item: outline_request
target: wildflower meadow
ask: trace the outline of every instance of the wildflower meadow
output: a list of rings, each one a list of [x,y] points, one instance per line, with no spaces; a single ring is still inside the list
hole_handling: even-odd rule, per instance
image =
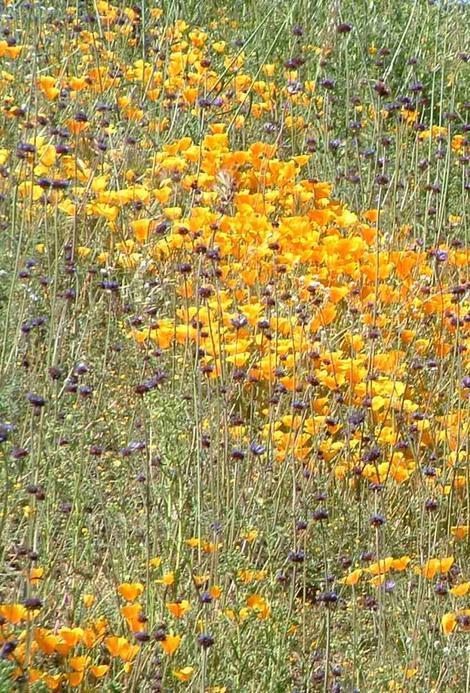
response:
[[[114,0],[2,0],[0,22],[0,693],[59,691],[126,693],[470,693],[470,280],[469,276],[470,174],[470,6],[447,0],[205,0]]]

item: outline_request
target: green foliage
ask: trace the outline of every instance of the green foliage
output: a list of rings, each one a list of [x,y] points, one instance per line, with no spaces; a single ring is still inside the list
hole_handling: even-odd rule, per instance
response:
[[[470,691],[468,627],[460,622],[449,640],[442,633],[441,616],[465,607],[448,590],[468,579],[468,537],[457,543],[451,528],[468,526],[470,506],[467,429],[468,403],[458,386],[467,372],[464,297],[454,332],[446,333],[449,315],[442,310],[442,330],[412,352],[434,318],[418,323],[417,310],[443,286],[468,292],[468,262],[445,271],[427,255],[425,276],[414,267],[412,298],[390,300],[383,329],[393,326],[384,350],[402,349],[401,330],[419,330],[405,354],[409,370],[402,375],[412,399],[390,417],[408,442],[415,475],[403,484],[388,479],[374,488],[352,463],[342,478],[319,444],[333,439],[356,404],[323,383],[308,402],[308,415],[324,419],[306,459],[296,458],[295,431],[282,458],[274,434],[295,411],[296,390],[270,382],[252,382],[231,363],[219,379],[204,376],[200,365],[212,366],[211,344],[194,341],[135,339],[135,330],[159,331],[191,307],[208,308],[197,291],[211,283],[221,324],[207,328],[226,336],[238,314],[224,309],[217,255],[209,259],[195,228],[188,282],[197,289],[185,296],[184,241],[173,256],[142,248],[170,235],[166,227],[130,249],[115,250],[130,238],[131,221],[147,217],[161,224],[164,207],[181,207],[183,219],[203,198],[196,182],[181,192],[182,171],[168,167],[153,178],[149,159],[185,136],[199,145],[220,119],[227,127],[231,151],[246,152],[255,141],[277,145],[281,161],[309,153],[303,178],[335,184],[328,209],[341,199],[355,212],[380,211],[368,230],[381,231],[374,252],[416,253],[468,247],[468,145],[456,142],[468,120],[468,9],[462,2],[264,0],[224,3],[177,0],[162,3],[162,18],[153,16],[154,4],[143,1],[126,35],[97,16],[97,3],[10,3],[2,9],[0,28],[27,48],[15,59],[0,57],[1,121],[0,206],[0,421],[6,423],[0,453],[0,604],[23,604],[38,595],[42,608],[22,620],[21,658],[7,652],[0,665],[0,692],[53,689],[54,682],[24,683],[34,628],[92,627],[99,617],[107,618],[107,632],[136,641],[122,613],[121,583],[143,584],[141,630],[152,634],[127,669],[97,635],[91,663],[111,665],[105,678],[87,678],[76,690],[135,691],[188,690],[215,693],[342,691]],[[206,53],[218,78],[211,87],[201,80],[197,99],[220,95],[222,105],[176,107],[179,91],[194,84],[185,72],[181,85],[169,69],[169,59],[184,39],[167,33],[178,19],[207,33]],[[300,297],[303,275],[318,279],[308,260],[282,273],[292,248],[271,246],[282,291],[272,282],[249,285],[249,301],[278,301],[268,318],[293,324],[322,305]],[[135,199],[121,211],[115,226],[97,206],[92,182],[105,179],[105,190],[121,191],[135,184],[158,190],[168,184],[172,196],[162,205]],[[62,149],[61,176],[71,158],[63,198],[46,182],[36,199],[23,191],[50,173],[21,146],[38,136]],[[304,376],[331,364],[350,332],[370,329],[345,309],[331,330],[319,328],[322,356],[301,355]],[[380,559],[409,555],[413,562],[380,586],[363,580],[356,586],[339,582],[358,566],[365,570]],[[93,92],[96,76],[76,90],[66,87],[50,98],[38,85],[45,76],[67,83],[102,67],[123,77],[120,86]],[[212,208],[230,220],[228,235],[237,233],[234,182],[225,169],[214,176]],[[140,59],[158,67],[166,92],[150,100],[147,85],[126,74]],[[70,656],[88,653],[83,642],[74,650],[49,656],[39,648],[37,669],[71,675]],[[380,290],[407,284],[395,278],[369,281],[364,273],[354,285],[355,296],[375,302]],[[428,559],[452,555],[458,568],[440,572],[432,583],[418,572]],[[154,634],[162,625],[184,638],[175,654],[167,657]],[[370,451],[379,436],[369,403],[360,451]],[[241,99],[230,95],[236,80],[231,66],[243,55],[240,76],[249,75]],[[449,411],[461,417],[447,440],[437,421]],[[21,626],[7,619],[0,626],[1,641],[11,641]],[[449,360],[436,360],[435,339],[449,337]],[[180,619],[170,614],[167,605],[189,600],[192,609]],[[373,347],[369,348],[366,383],[376,381]],[[91,131],[68,133],[84,112]],[[286,211],[266,212],[274,234]],[[352,285],[346,269],[336,274],[334,288]],[[187,683],[174,675],[189,665],[195,669]],[[388,519],[384,530],[369,520],[383,511]],[[201,631],[214,637],[215,646],[197,644]],[[346,446],[344,467],[351,463],[356,449]],[[308,205],[299,198],[294,216],[300,218]],[[384,445],[391,460],[395,453],[393,436]],[[59,206],[66,200],[77,208],[71,215]],[[224,53],[212,49],[213,41],[226,41]],[[142,116],[130,116],[124,95]],[[44,569],[38,583],[30,578],[34,568]],[[413,371],[416,353],[427,366]],[[60,691],[72,689],[71,678],[62,680]],[[97,599],[89,608],[83,600],[90,593]],[[456,448],[464,456],[447,464]],[[247,267],[233,259],[240,277]],[[201,332],[195,316],[187,327]],[[106,29],[117,33],[107,46]],[[316,405],[324,394],[328,411]],[[425,507],[439,495],[437,509]],[[313,515],[326,506],[327,518]],[[221,596],[206,596],[217,585]],[[273,78],[264,67],[276,65]]]

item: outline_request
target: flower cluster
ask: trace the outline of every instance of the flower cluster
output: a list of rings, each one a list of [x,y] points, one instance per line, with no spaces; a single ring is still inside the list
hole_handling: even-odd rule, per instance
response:
[[[405,28],[375,8],[360,28],[320,1],[314,28],[304,26],[299,3],[257,3],[267,11],[244,8],[248,28],[228,3],[180,16],[173,7],[61,1],[49,8],[33,3],[6,3],[0,17],[0,214],[3,335],[0,348],[0,436],[2,571],[0,598],[0,684],[24,690],[181,690],[188,684],[206,693],[272,690],[455,690],[470,676],[463,652],[470,625],[469,590],[470,296],[468,230],[469,105],[465,100],[464,6],[414,8]],[[443,647],[453,666],[437,669],[433,652]]]

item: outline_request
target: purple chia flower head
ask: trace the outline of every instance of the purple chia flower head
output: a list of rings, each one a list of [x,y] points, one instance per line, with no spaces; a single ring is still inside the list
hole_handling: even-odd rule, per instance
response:
[[[335,80],[330,78],[325,78],[321,80],[320,85],[321,86],[325,89],[332,90],[335,88],[336,84]]]
[[[470,626],[470,616],[467,614],[461,614],[456,617],[457,622],[460,626],[464,628],[469,628]]]
[[[0,659],[6,659],[13,653],[16,648],[18,644],[18,642],[14,640],[12,640],[4,642],[0,650]]]
[[[444,262],[447,261],[448,257],[448,252],[445,250],[438,249],[435,253],[436,260],[440,262]]]
[[[386,520],[384,516],[380,514],[373,514],[369,519],[369,523],[374,527],[378,527],[383,526],[386,522]]]
[[[424,466],[422,472],[423,470],[423,475],[427,477],[432,478],[436,476],[436,470],[434,467],[430,466]]]
[[[381,455],[380,449],[377,446],[373,446],[368,452],[364,454],[363,459],[364,462],[373,462],[379,459]]]
[[[245,453],[242,449],[236,448],[234,448],[231,453],[232,460],[233,459],[241,461],[245,458]]]
[[[24,600],[23,604],[26,609],[31,611],[36,610],[42,608],[43,604],[41,599],[37,597],[31,597]]]
[[[45,399],[41,396],[32,392],[28,392],[30,393],[27,393],[27,398],[30,403],[35,407],[43,407],[46,403]]]
[[[325,604],[325,605],[329,605],[336,604],[338,601],[338,595],[333,591],[323,591],[325,592],[320,592],[317,597],[318,601]]]
[[[150,639],[150,635],[145,631],[136,631],[135,633],[134,631],[134,636],[138,642],[144,643],[149,641]]]
[[[354,410],[349,414],[348,419],[349,424],[354,427],[359,426],[364,422],[365,418],[365,413],[361,410],[357,409],[359,410]]]
[[[198,645],[204,649],[206,649],[210,647],[214,644],[215,641],[212,635],[205,633],[201,633],[198,637],[197,639]]]
[[[235,318],[231,319],[231,323],[237,330],[240,329],[248,324],[248,321],[246,317],[242,314]]]
[[[448,593],[448,587],[446,583],[442,583],[440,582],[435,584],[434,591],[435,593],[440,596],[446,596]]]
[[[332,139],[329,143],[329,149],[334,152],[340,149],[343,143],[342,142],[340,139]]]
[[[251,451],[253,455],[258,456],[264,454],[266,450],[265,446],[261,444],[254,442],[250,444],[250,451]]]
[[[328,519],[329,515],[328,511],[324,508],[318,508],[313,512],[312,517],[314,521],[320,522],[324,521]]]
[[[11,458],[17,460],[24,459],[29,453],[28,449],[21,447],[15,447],[11,450],[10,454]]]
[[[51,181],[51,185],[52,189],[60,190],[64,190],[68,188],[70,184],[70,182],[64,179],[56,179]]]
[[[303,563],[305,559],[305,554],[303,551],[299,550],[297,551],[290,551],[288,555],[288,560],[293,563]]]
[[[389,96],[391,92],[390,88],[383,82],[379,81],[374,85],[374,89],[379,96]]]
[[[303,88],[302,83],[298,80],[289,80],[287,84],[287,92],[291,95],[293,95],[298,94],[303,92]]]

